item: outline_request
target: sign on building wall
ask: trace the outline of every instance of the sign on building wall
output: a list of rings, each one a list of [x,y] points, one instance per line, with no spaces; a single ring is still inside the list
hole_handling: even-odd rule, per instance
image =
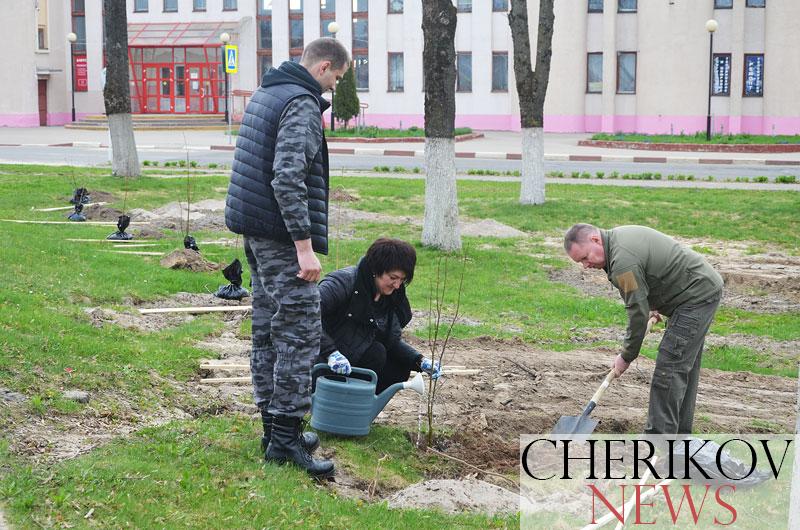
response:
[[[745,55],[745,95],[750,96],[759,96],[763,95],[763,78],[764,56],[759,54]]]
[[[75,63],[75,68],[74,72],[75,78],[75,91],[80,92],[88,91],[87,59],[85,55],[79,55],[74,57]]]
[[[713,84],[713,95],[730,95],[730,78],[731,54],[715,54],[714,57]]]

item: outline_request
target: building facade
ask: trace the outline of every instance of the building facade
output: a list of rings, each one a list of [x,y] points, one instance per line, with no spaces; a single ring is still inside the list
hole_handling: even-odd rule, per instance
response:
[[[715,132],[770,134],[800,133],[800,107],[795,88],[800,82],[800,34],[794,27],[800,19],[800,1],[785,0],[557,0],[550,81],[545,106],[545,130],[557,132],[595,132],[692,133],[705,129],[710,85],[712,128]],[[338,23],[337,37],[352,53],[364,123],[388,127],[423,126],[422,8],[419,0],[127,0],[132,107],[135,113],[183,114],[219,113],[225,110],[225,76],[221,63],[221,33],[228,33],[239,48],[239,71],[227,79],[234,95],[255,89],[266,69],[287,60],[299,60],[304,44],[329,33],[329,23]],[[70,121],[73,81],[77,115],[102,113],[103,59],[102,0],[32,0],[0,3],[0,17],[10,21],[12,52],[1,59],[16,62],[0,72],[0,125],[56,125]],[[478,129],[519,130],[519,108],[513,72],[513,45],[507,18],[509,0],[453,0],[459,12],[455,43],[457,55],[456,124]],[[538,1],[528,0],[534,48]],[[234,116],[241,113],[246,98],[237,96],[230,99]],[[705,22],[712,18],[718,21],[712,48]],[[65,38],[71,30],[79,37],[73,46]]]

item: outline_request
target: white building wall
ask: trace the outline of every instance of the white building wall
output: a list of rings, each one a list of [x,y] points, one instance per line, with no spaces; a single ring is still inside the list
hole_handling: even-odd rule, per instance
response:
[[[714,131],[773,133],[800,133],[800,107],[795,88],[800,82],[800,61],[796,60],[800,39],[796,26],[800,16],[800,3],[792,0],[768,0],[766,9],[745,7],[745,0],[734,0],[734,9],[713,9],[713,1],[674,0],[664,1],[639,0],[638,13],[617,13],[616,0],[605,0],[605,13],[588,14],[586,0],[559,0],[556,4],[550,83],[545,105],[545,129],[553,131],[625,131],[689,133],[704,129],[708,90],[708,35],[703,24],[713,16],[720,24],[714,38],[714,52],[731,54],[730,96],[713,96],[711,110]],[[6,23],[8,49],[1,59],[8,67],[0,69],[0,125],[38,124],[37,75],[48,78],[48,109],[53,123],[66,121],[70,108],[70,56],[65,36],[71,29],[69,0],[48,0],[48,51],[36,51],[36,14],[31,2],[0,2],[0,15]],[[366,122],[389,126],[423,125],[424,103],[422,61],[421,1],[407,0],[403,14],[387,14],[387,0],[369,0],[369,89],[358,94],[366,105]],[[455,50],[472,52],[472,91],[456,94],[457,125],[478,128],[519,129],[519,108],[513,72],[513,47],[506,13],[492,13],[490,0],[473,0],[473,13],[458,13]],[[206,12],[192,12],[192,0],[178,0],[178,13],[164,13],[162,0],[151,0],[147,13],[133,13],[133,0],[128,0],[128,23],[236,21],[232,42],[240,47],[240,72],[231,76],[231,88],[251,90],[258,86],[256,0],[238,0],[238,11],[222,11],[222,0],[208,0]],[[103,113],[101,1],[86,0],[87,51],[89,92],[75,94],[78,114]],[[289,2],[278,0],[273,4],[273,65],[289,59]],[[765,53],[764,97],[743,97],[743,61],[745,53]],[[616,94],[617,52],[637,52],[636,94]],[[603,93],[586,93],[586,52],[603,52]],[[492,51],[509,53],[508,92],[492,92]],[[336,0],[336,20],[341,27],[337,37],[350,51],[352,47],[352,0]],[[404,53],[404,92],[388,93],[388,52]],[[304,0],[304,39],[306,44],[321,34],[318,1]],[[535,55],[538,0],[529,0],[529,17],[532,27],[531,44]]]

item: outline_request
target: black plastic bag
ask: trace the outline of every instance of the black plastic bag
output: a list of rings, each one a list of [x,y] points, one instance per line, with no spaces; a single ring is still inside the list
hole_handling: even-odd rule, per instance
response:
[[[198,246],[194,237],[187,234],[184,239],[183,243],[185,249],[189,249],[193,250],[197,252],[201,252]]]
[[[82,222],[86,221],[86,217],[82,213],[83,205],[80,201],[75,204],[74,211],[67,217],[71,221],[78,222]]]
[[[133,235],[124,232],[129,225],[131,220],[129,216],[122,214],[118,219],[117,226],[118,230],[107,237],[108,240],[133,240]]]
[[[229,285],[221,286],[215,294],[217,297],[229,300],[240,300],[244,297],[249,296],[248,290],[242,287],[242,273],[243,271],[241,261],[237,258],[228,266],[223,269],[223,275],[230,283]]]
[[[73,196],[69,202],[76,205],[79,204],[87,204],[91,202],[91,200],[88,189],[82,187],[74,189]]]

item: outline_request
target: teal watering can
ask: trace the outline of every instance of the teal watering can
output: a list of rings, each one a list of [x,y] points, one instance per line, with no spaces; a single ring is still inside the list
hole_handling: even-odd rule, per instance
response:
[[[422,375],[418,373],[412,380],[392,385],[376,396],[377,374],[373,371],[368,369],[353,367],[350,377],[333,373],[327,364],[316,364],[312,370],[312,380],[315,380],[315,389],[312,395],[311,427],[317,430],[338,435],[355,436],[367,435],[373,420],[398,390],[411,388],[421,395],[425,392]],[[316,376],[325,370],[329,374]]]

